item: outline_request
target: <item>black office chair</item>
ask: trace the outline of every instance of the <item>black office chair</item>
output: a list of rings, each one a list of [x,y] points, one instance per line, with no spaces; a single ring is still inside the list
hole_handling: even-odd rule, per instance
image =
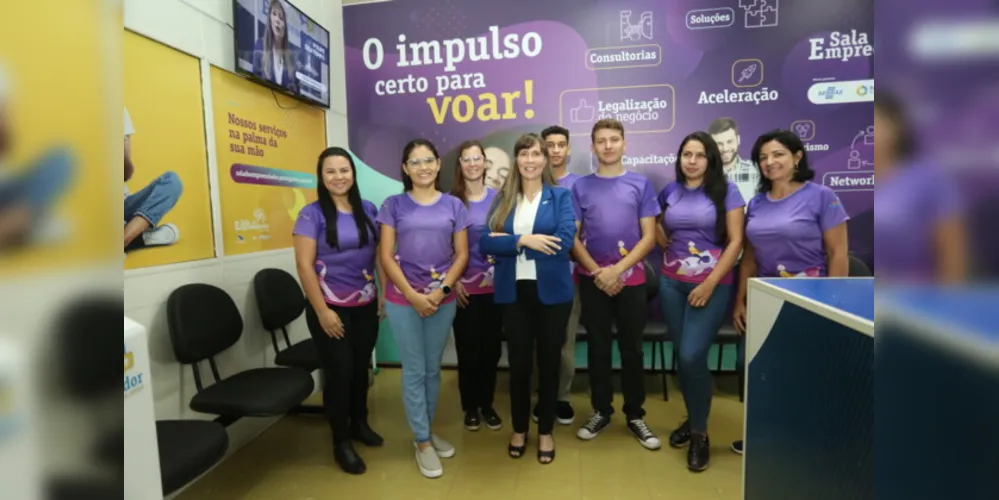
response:
[[[254,278],[254,291],[263,326],[270,334],[275,353],[275,364],[279,366],[299,368],[310,372],[321,369],[321,363],[316,346],[311,338],[294,344],[290,341],[287,326],[300,317],[307,307],[307,300],[297,280],[289,273],[280,269],[269,268],[259,271]],[[286,348],[283,350],[279,347],[278,330],[283,334]]]
[[[156,427],[163,496],[167,496],[177,491],[207,472],[222,460],[228,450],[229,442],[227,431],[222,424],[211,421],[189,420],[173,420],[169,421],[156,421]]]
[[[665,324],[661,324],[657,322],[650,322],[647,326],[646,331],[643,335],[643,341],[651,343],[652,351],[651,369],[647,372],[652,375],[660,374],[663,391],[664,400],[669,401],[669,396],[667,375],[669,371],[666,362],[666,345],[670,340],[669,334]],[[655,268],[646,260],[644,264],[646,277],[647,297],[650,302],[656,299],[659,294],[659,276]]]
[[[848,277],[872,277],[873,274],[869,266],[860,258],[851,254],[849,256],[849,262]]]
[[[225,291],[209,284],[189,284],[179,288],[170,294],[167,303],[167,317],[172,348],[179,363],[192,366],[197,392],[190,402],[190,408],[196,412],[220,416],[215,420],[227,425],[243,417],[270,417],[283,415],[301,404],[314,391],[314,382],[310,372],[295,368],[255,368],[222,379],[214,357],[231,347],[240,339],[243,329],[243,322],[236,305]],[[216,383],[206,388],[203,383],[199,363],[207,359]]]

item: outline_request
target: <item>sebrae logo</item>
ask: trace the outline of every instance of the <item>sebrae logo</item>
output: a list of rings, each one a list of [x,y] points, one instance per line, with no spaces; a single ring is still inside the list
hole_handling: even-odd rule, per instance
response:
[[[134,371],[135,363],[133,352],[129,351],[126,344],[124,344],[124,395],[127,397],[142,389],[144,385],[143,380],[143,373]]]
[[[847,33],[836,31],[832,32],[828,37],[809,38],[810,48],[809,61],[838,60],[845,62],[857,58],[868,58],[874,56],[874,47],[870,44],[868,34],[854,29]]]

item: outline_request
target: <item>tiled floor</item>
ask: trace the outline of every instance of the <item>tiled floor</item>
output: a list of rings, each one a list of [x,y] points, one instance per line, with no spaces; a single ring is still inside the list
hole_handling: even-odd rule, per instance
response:
[[[370,394],[372,426],[386,438],[386,445],[379,449],[358,448],[369,467],[367,474],[355,477],[342,473],[333,463],[328,425],[319,417],[286,417],[180,496],[182,500],[245,499],[263,500],[386,499],[461,499],[480,500],[503,499],[630,499],[736,500],[741,498],[742,458],[727,450],[732,440],[741,438],[743,407],[734,394],[717,394],[710,427],[713,450],[711,469],[701,474],[690,474],[685,467],[685,450],[673,450],[666,445],[658,452],[645,451],[628,432],[619,417],[598,439],[586,443],[575,438],[576,425],[556,429],[557,459],[551,466],[542,466],[536,462],[536,445],[519,461],[506,457],[509,424],[497,433],[484,428],[475,434],[462,429],[456,371],[446,371],[435,431],[454,443],[459,454],[445,463],[445,476],[435,480],[424,479],[416,468],[411,440],[402,405],[398,370],[382,370]],[[672,389],[670,403],[650,387],[647,404],[648,422],[664,441],[686,413],[679,392]],[[501,373],[496,408],[507,419],[509,404],[506,375]],[[584,390],[573,395],[577,413],[588,412],[588,398]]]

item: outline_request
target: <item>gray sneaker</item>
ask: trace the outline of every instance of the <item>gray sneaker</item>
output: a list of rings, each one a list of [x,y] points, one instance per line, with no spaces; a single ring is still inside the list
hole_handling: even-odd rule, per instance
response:
[[[428,478],[440,478],[443,474],[443,467],[433,445],[422,450],[420,450],[419,446],[415,446],[415,450],[416,460],[421,474]]]
[[[431,438],[434,449],[435,448],[437,456],[441,458],[451,458],[455,456],[456,452],[454,446],[447,441],[435,434],[432,434]]]

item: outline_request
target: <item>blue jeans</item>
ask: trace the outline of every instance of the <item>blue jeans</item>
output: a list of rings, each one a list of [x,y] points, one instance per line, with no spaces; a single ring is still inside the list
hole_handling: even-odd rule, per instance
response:
[[[47,151],[30,166],[0,181],[0,208],[21,204],[28,205],[36,218],[43,217],[58,201],[60,196],[64,194],[73,181],[76,167],[76,160],[70,150],[62,148],[54,148]]]
[[[710,299],[704,307],[696,308],[689,305],[688,296],[698,285],[660,277],[660,295],[662,306],[669,332],[679,354],[679,384],[685,400],[692,431],[706,434],[713,394],[713,383],[708,364],[708,353],[726,317],[733,285],[721,284],[716,287]]]
[[[425,443],[431,441],[431,428],[436,411],[441,383],[441,365],[446,345],[457,310],[456,302],[442,305],[434,315],[422,319],[411,306],[405,306],[386,302],[385,309],[388,320],[393,332],[402,365],[402,379],[403,399],[408,421],[417,443]]]
[[[136,193],[127,195],[124,200],[124,218],[125,224],[138,216],[147,220],[152,227],[158,226],[163,217],[176,205],[183,191],[182,182],[176,173],[168,171],[154,180],[148,185]]]

